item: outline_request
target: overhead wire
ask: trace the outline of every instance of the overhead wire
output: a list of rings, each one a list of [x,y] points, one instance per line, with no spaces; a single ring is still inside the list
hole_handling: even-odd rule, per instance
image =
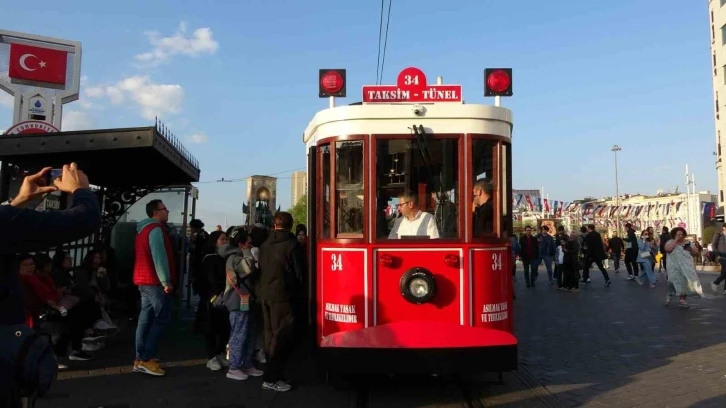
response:
[[[223,183],[231,183],[242,182],[247,181],[248,178],[255,175],[251,175],[245,177],[233,179],[225,179],[223,176],[221,179],[217,180],[202,181],[194,183],[195,184]],[[306,168],[294,168],[296,169],[291,169],[273,173],[266,174],[266,176],[270,176],[287,173],[296,171],[301,170],[306,170]],[[291,177],[277,177],[280,178],[293,178]]]
[[[387,41],[390,22],[390,18],[391,10],[392,0],[389,0],[388,8],[385,34],[383,51],[382,58],[380,73],[380,78],[378,82],[380,84],[382,83],[384,64],[385,66],[385,61],[387,46]]]
[[[381,50],[382,30],[383,26],[383,22],[384,4],[385,0],[381,0],[380,16],[379,23],[378,46],[377,56],[376,77],[376,85],[378,85],[379,72],[380,66]]]

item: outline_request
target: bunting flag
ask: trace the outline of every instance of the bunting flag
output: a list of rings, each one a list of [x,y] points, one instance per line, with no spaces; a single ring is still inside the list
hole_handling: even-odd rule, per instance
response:
[[[533,204],[529,195],[527,195],[526,194],[525,199],[530,209],[530,211],[534,209],[534,208]]]
[[[550,207],[549,200],[546,198],[543,199],[544,207],[544,211],[548,213],[550,212]]]

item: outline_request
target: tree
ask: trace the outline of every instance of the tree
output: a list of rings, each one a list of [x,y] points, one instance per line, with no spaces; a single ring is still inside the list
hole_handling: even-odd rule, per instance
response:
[[[294,223],[293,228],[300,224],[307,225],[307,194],[301,196],[299,200],[289,211],[293,217],[293,221]]]

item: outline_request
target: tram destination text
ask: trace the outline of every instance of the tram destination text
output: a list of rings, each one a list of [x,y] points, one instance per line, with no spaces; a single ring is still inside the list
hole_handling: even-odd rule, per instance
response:
[[[501,303],[489,304],[484,304],[482,309],[481,320],[482,323],[494,322],[501,321],[505,320],[509,318],[508,309],[508,304],[505,302]]]
[[[356,312],[355,305],[338,304],[329,303],[325,303],[325,309],[324,316],[326,320],[343,323],[358,323],[357,318]]]

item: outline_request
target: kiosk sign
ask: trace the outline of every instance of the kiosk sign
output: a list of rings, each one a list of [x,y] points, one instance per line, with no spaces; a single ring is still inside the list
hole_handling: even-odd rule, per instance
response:
[[[413,67],[408,67],[401,71],[398,76],[396,85],[371,85],[363,86],[363,103],[404,103],[409,102],[414,103],[427,102],[431,103],[436,102],[462,102],[462,89],[461,85],[428,85],[425,74],[420,69]]]

